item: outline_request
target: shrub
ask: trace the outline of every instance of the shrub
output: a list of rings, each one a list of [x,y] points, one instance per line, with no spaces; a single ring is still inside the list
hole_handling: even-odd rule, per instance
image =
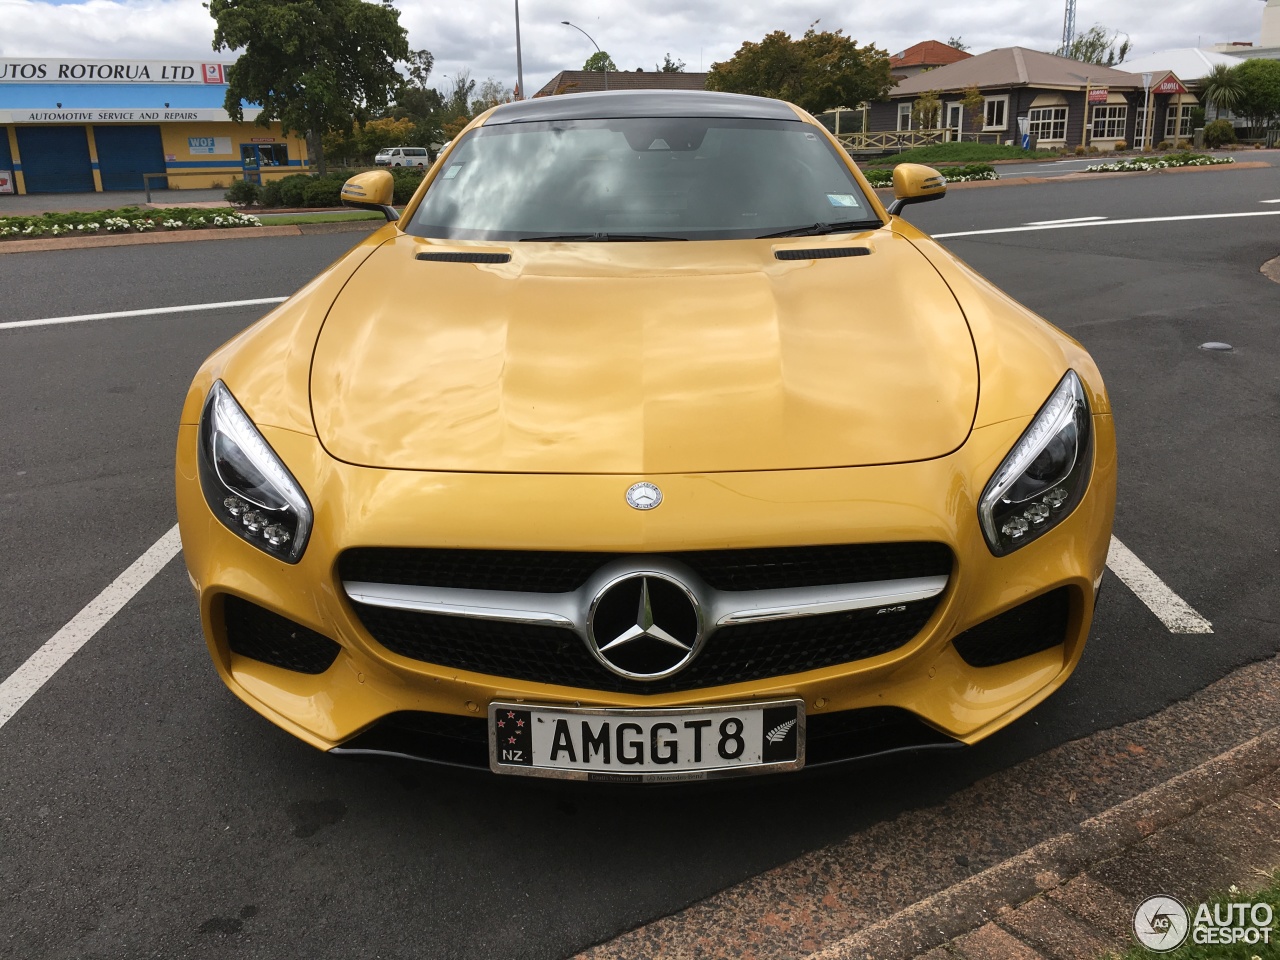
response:
[[[1175,142],[1175,149],[1183,152],[1191,150],[1193,145],[1190,141],[1180,139]]]
[[[224,196],[227,201],[234,205],[248,206],[258,202],[260,197],[260,185],[241,179],[233,182]]]
[[[1087,154],[1086,147],[1082,144],[1075,147],[1074,152],[1075,156],[1083,156]]]
[[[305,188],[305,207],[336,207],[341,205],[340,192],[344,181],[334,177],[327,176],[313,179]]]
[[[1171,149],[1173,145],[1169,140],[1162,140],[1156,144],[1156,149],[1162,151],[1166,151]]]
[[[404,204],[409,201],[423,179],[424,171],[420,168],[398,168],[393,174],[394,181],[393,202],[397,204]]]
[[[279,182],[281,205],[287,207],[303,207],[306,203],[306,191],[313,178],[306,174],[295,174],[282,178]]]
[[[1128,151],[1128,145],[1127,141],[1121,140],[1117,140],[1114,145],[1113,150],[1118,152]]]
[[[1096,145],[1090,145],[1088,153],[1093,154],[1098,154],[1102,152],[1100,147]]]
[[[264,207],[278,207],[282,205],[281,188],[279,180],[270,180],[261,185],[258,202]]]
[[[1204,131],[1205,145],[1210,148],[1216,148],[1231,144],[1235,144],[1237,139],[1234,126],[1229,120],[1219,119],[1206,124]]]

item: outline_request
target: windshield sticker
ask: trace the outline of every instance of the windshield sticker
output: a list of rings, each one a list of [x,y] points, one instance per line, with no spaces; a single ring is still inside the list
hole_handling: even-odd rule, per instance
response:
[[[832,206],[837,207],[859,207],[860,205],[857,199],[854,195],[842,194],[828,194],[827,198]]]
[[[449,180],[454,179],[460,172],[464,164],[460,162],[458,162],[451,165],[443,174],[443,180]]]
[[[651,142],[648,148],[650,150],[670,150],[670,146],[666,140],[661,138],[657,138]]]

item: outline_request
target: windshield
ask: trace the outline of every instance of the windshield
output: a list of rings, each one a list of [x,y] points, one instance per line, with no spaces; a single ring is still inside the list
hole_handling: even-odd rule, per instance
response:
[[[879,225],[879,221],[847,165],[823,134],[804,122],[731,118],[630,118],[498,124],[474,129],[455,149],[427,191],[406,232],[436,238],[507,241],[561,239],[588,240],[704,240],[760,237],[814,226],[839,225],[848,229]]]

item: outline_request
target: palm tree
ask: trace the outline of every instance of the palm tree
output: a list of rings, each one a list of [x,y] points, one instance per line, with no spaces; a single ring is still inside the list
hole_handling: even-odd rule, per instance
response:
[[[1234,67],[1219,63],[1214,66],[1202,81],[1201,94],[1204,101],[1215,108],[1215,120],[1223,110],[1232,111],[1239,103],[1243,94],[1243,85]]]

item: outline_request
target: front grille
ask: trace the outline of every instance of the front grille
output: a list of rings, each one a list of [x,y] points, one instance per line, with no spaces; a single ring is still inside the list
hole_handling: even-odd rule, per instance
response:
[[[1017,606],[966,631],[955,638],[952,643],[966,663],[975,667],[987,667],[1002,664],[1049,649],[1065,642],[1070,607],[1069,588],[1061,587]]]
[[[896,543],[760,548],[673,552],[662,555],[690,566],[710,587],[726,591],[800,587],[951,574],[952,554],[945,544],[926,542]],[[604,563],[634,554],[599,552],[392,548],[356,548],[345,551],[339,559],[339,573],[342,580],[520,592],[562,593],[576,590]]]
[[[354,604],[358,617],[376,641],[395,654],[423,662],[500,677],[614,692],[653,694],[690,690],[787,675],[873,657],[896,650],[916,636],[938,605],[941,596],[902,605],[902,609],[880,614],[874,609],[740,625],[716,630],[698,657],[680,673],[657,681],[634,681],[615,675],[597,662],[577,635],[565,629],[439,615]]]
[[[336,642],[304,626],[238,597],[227,594],[223,599],[223,616],[229,647],[232,652],[276,667],[307,674],[319,674],[325,672],[337,658],[340,648]]]

